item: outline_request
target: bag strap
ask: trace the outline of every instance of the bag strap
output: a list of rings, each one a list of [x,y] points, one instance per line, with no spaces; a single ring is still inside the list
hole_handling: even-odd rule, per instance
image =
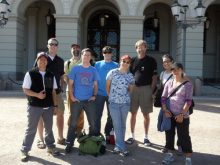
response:
[[[71,62],[72,61],[68,60],[68,68],[69,70],[69,66]]]
[[[171,95],[167,97],[167,100],[171,98],[180,88],[188,82],[190,81],[186,81],[184,82],[177,87],[171,94]]]
[[[174,74],[171,74],[166,81],[163,86],[165,86],[165,85],[168,81],[173,75]],[[165,71],[164,70],[164,72],[165,72]]]
[[[146,55],[146,58],[137,65],[139,66],[135,66],[137,67],[133,70],[133,74],[135,74],[135,73],[141,66],[141,65],[150,57]]]

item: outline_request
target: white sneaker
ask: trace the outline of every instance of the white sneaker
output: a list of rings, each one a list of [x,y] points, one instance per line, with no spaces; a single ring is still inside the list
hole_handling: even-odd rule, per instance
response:
[[[148,139],[144,139],[144,145],[149,146],[151,145],[150,141]]]

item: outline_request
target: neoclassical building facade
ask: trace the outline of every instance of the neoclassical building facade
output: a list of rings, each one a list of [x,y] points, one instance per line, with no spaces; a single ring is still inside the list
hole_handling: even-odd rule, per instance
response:
[[[67,60],[71,57],[70,48],[71,44],[75,43],[79,44],[82,48],[88,47],[92,48],[97,60],[103,60],[101,49],[108,44],[114,48],[114,53],[113,60],[118,61],[121,56],[127,54],[133,57],[137,55],[134,44],[141,39],[147,40],[148,46],[147,54],[155,58],[158,64],[158,74],[163,70],[161,56],[165,54],[171,54],[175,60],[181,62],[182,58],[182,29],[178,28],[172,15],[171,8],[174,0],[7,0],[11,12],[7,25],[0,29],[0,74],[5,79],[9,77],[15,80],[22,79],[25,72],[31,68],[38,52],[47,51],[47,40],[51,37],[57,37],[59,44],[58,55]],[[185,71],[189,77],[194,78],[198,76],[203,78],[210,82],[220,82],[220,0],[203,0],[203,4],[206,8],[206,16],[211,19],[210,29],[205,29],[204,24],[206,18],[194,29],[188,28],[186,36],[186,66]],[[195,22],[194,14],[194,9],[198,4],[197,0],[191,0],[187,14],[187,22]],[[52,12],[54,19],[52,25],[48,26],[45,23],[45,16],[48,12],[49,8]],[[157,29],[153,28],[152,21],[155,10],[159,19],[159,25]],[[103,28],[99,22],[101,14],[105,14],[106,24]]]

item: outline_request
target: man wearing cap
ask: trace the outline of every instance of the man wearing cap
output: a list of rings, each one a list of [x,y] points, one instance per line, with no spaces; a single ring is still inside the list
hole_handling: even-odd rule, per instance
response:
[[[90,62],[92,51],[92,50],[88,48],[84,48],[81,53],[82,59],[82,64],[77,66],[73,67],[68,77],[68,84],[70,97],[72,101],[71,110],[71,116],[66,141],[66,146],[65,151],[66,153],[70,153],[72,149],[73,143],[74,145],[76,127],[78,119],[83,109],[86,113],[89,125],[89,133],[90,135],[94,135],[98,134],[95,123],[96,116],[95,109],[96,109],[95,105],[95,101],[97,94],[98,88],[97,81],[99,80],[99,76],[97,71],[94,67],[90,66]]]
[[[45,143],[48,148],[48,152],[55,156],[60,154],[60,152],[56,150],[54,143],[55,142],[53,133],[52,129],[53,123],[53,115],[57,115],[57,107],[53,105],[57,105],[56,93],[57,85],[54,74],[47,70],[46,71],[47,61],[47,54],[42,52],[37,55],[37,67],[30,70],[26,73],[23,84],[23,90],[25,94],[27,94],[28,105],[27,108],[27,114],[28,122],[21,150],[22,155],[21,156],[21,161],[26,161],[28,158],[28,153],[31,149],[35,136],[37,129],[38,123],[41,116],[44,122],[45,134]]]
[[[65,140],[63,137],[64,117],[64,108],[65,110],[63,98],[62,96],[64,81],[63,77],[64,73],[64,60],[60,57],[57,54],[57,49],[59,48],[58,44],[59,45],[58,41],[56,38],[52,38],[48,40],[48,46],[47,44],[48,50],[47,54],[48,56],[48,65],[45,67],[54,74],[58,88],[56,89],[57,99],[57,105],[54,105],[58,107],[57,119],[56,122],[58,130],[58,142],[56,143],[60,144],[65,145]],[[45,148],[45,145],[43,139],[43,125],[42,118],[40,118],[38,126],[39,137],[38,144],[37,143],[38,148]],[[36,60],[35,62],[35,67],[36,65]]]
[[[99,74],[100,79],[98,82],[98,91],[96,101],[95,99],[96,105],[96,109],[97,121],[96,121],[98,132],[101,132],[101,120],[104,107],[105,102],[106,103],[108,112],[107,121],[105,126],[105,130],[106,142],[109,143],[110,143],[110,133],[112,129],[112,123],[109,108],[108,95],[106,89],[106,77],[109,71],[113,69],[118,68],[118,63],[113,62],[111,59],[112,55],[113,55],[112,50],[113,49],[109,46],[105,46],[102,50],[103,56],[104,56],[104,60],[97,62],[96,63],[94,67],[96,68]]]
[[[154,90],[156,86],[157,76],[157,64],[154,58],[146,55],[147,45],[146,41],[142,40],[139,40],[135,45],[136,51],[138,54],[138,56],[132,58],[131,66],[130,67],[130,71],[135,77],[135,85],[133,90],[131,94],[131,101],[130,110],[131,114],[130,125],[131,133],[130,137],[127,141],[127,144],[132,144],[135,139],[135,133],[134,135],[136,120],[137,112],[140,106],[140,108],[143,114],[144,120],[144,135],[143,137],[144,145],[149,146],[150,142],[148,138],[148,133],[150,121],[150,113],[153,112],[153,99],[152,95]]]
[[[68,87],[68,76],[70,72],[73,67],[82,63],[82,61],[80,53],[80,46],[76,44],[72,44],[71,47],[72,58],[64,63],[64,73],[65,71],[64,77],[64,81],[65,81],[67,85],[66,90],[67,101],[67,105],[69,109],[69,113],[68,124],[69,126],[71,115],[71,108],[72,100],[70,98]],[[84,111],[83,109],[79,117],[76,128],[76,137],[79,138],[82,136],[82,132],[84,125]]]

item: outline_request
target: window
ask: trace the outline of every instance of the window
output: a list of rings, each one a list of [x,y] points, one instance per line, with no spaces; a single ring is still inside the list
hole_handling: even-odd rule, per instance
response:
[[[159,35],[160,23],[157,28],[154,28],[153,25],[153,18],[149,18],[145,21],[144,26],[143,38],[147,43],[147,50],[150,51],[159,51]]]

